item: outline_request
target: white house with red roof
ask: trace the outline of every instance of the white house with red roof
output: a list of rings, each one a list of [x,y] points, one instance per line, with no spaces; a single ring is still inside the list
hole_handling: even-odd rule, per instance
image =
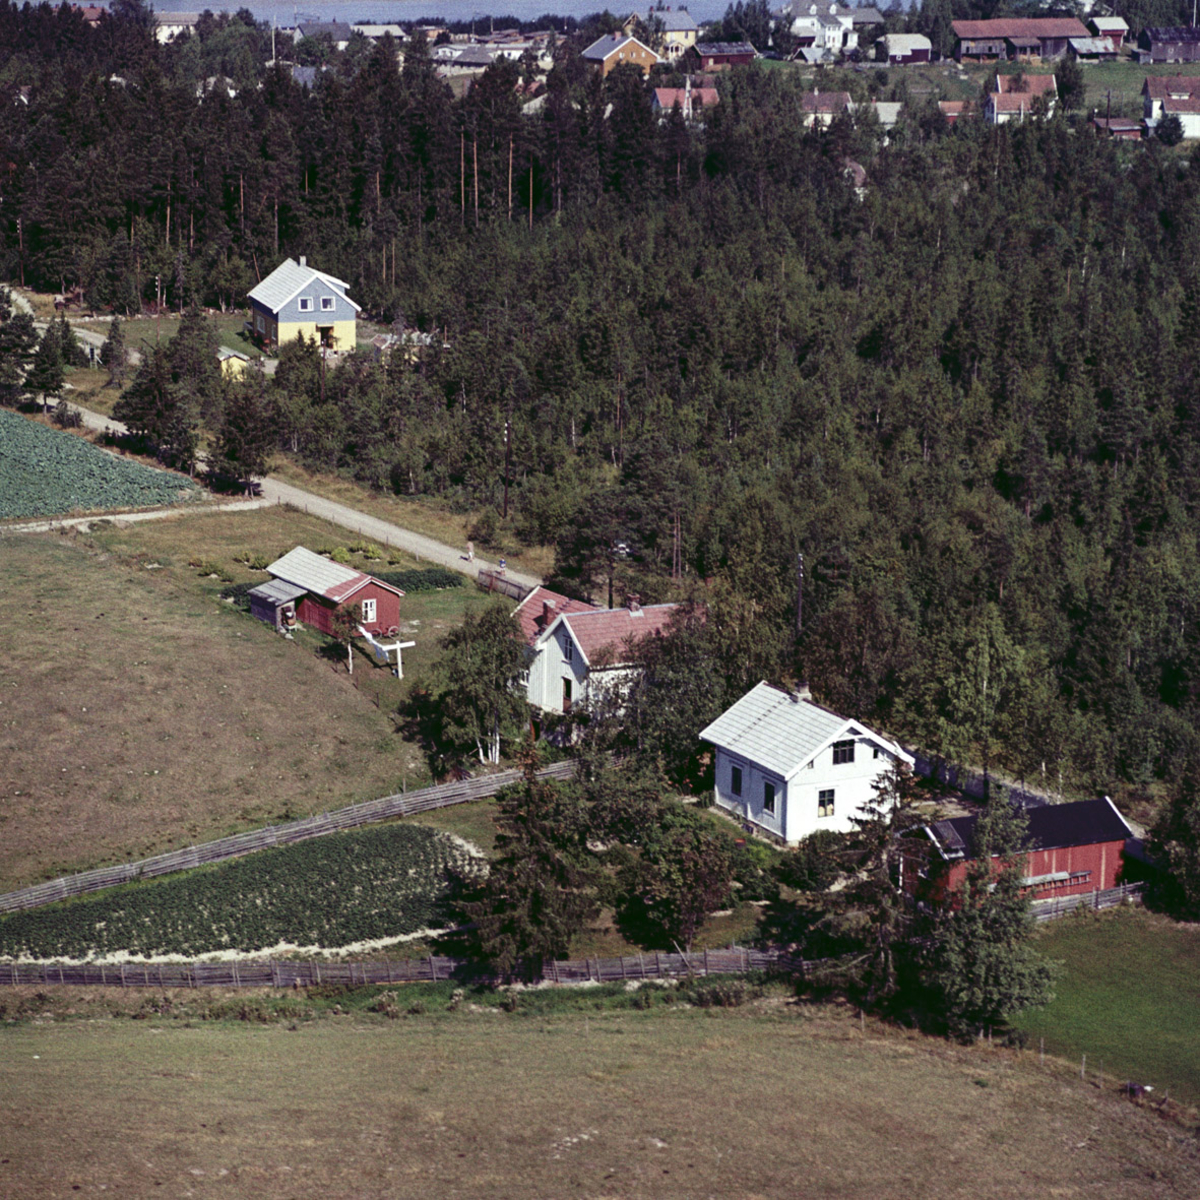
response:
[[[296,547],[265,568],[274,580],[290,585],[294,593],[292,600],[300,600],[295,612],[300,620],[328,634],[332,633],[333,614],[343,605],[353,605],[356,622],[373,635],[395,633],[399,625],[399,600],[405,593],[393,585],[312,552],[303,547]]]
[[[578,705],[595,703],[603,691],[621,686],[631,676],[630,650],[638,641],[667,631],[678,604],[640,605],[633,597],[626,608],[605,609],[538,587],[525,598],[513,613],[525,641],[528,665],[525,682],[529,703],[544,712],[565,713]]]
[[[807,690],[787,691],[761,682],[701,732],[699,738],[715,745],[715,803],[790,844],[822,829],[843,832],[853,830],[853,819],[863,813],[863,806],[874,799],[876,783],[899,760],[911,766],[914,760],[902,747],[857,721],[836,714],[814,702]]]

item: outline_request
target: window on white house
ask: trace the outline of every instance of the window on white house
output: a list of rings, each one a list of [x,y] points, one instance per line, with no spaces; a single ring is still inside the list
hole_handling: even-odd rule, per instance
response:
[[[824,789],[819,791],[818,796],[818,817],[830,817],[834,815],[835,792],[833,789]]]
[[[313,297],[300,297],[298,304],[300,312],[309,312],[313,311]]]
[[[573,680],[567,676],[562,679],[562,708],[564,712],[569,712],[571,708],[573,700]]]
[[[743,775],[741,766],[731,766],[731,790],[733,795],[740,797],[743,795]]]
[[[321,311],[333,311],[335,308],[335,301],[333,297],[321,296]]]
[[[854,761],[855,742],[852,740],[836,742],[832,746],[833,752],[833,761],[834,765],[850,763]]]
[[[262,314],[256,314],[256,321],[258,332],[265,332],[265,321]]]
[[[573,643],[570,637],[564,637],[564,660],[568,663],[572,663],[574,659],[574,650]]]
[[[377,601],[373,598],[363,599],[361,604],[362,616],[362,620],[364,624],[374,623],[376,619],[376,609]]]
[[[774,815],[776,811],[776,795],[774,783],[764,781],[763,786],[763,810],[765,814]]]
[[[881,749],[878,747],[873,747],[873,759],[879,759],[881,756]]]

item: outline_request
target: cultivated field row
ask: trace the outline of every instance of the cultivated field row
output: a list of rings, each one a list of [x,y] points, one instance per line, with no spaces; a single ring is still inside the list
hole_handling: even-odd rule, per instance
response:
[[[393,818],[412,815],[485,798],[522,778],[518,769],[384,797],[331,812],[249,832],[128,863],[83,872],[0,895],[0,912],[10,912],[33,908],[129,882],[147,879],[235,858],[269,848],[291,844]],[[566,761],[550,765],[538,772],[541,777],[565,779],[575,772],[575,762]]]

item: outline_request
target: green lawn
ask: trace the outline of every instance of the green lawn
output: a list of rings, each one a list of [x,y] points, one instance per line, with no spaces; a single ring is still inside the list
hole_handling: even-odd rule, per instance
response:
[[[1130,1079],[1194,1104],[1200,1102],[1200,1027],[1196,1005],[1200,984],[1200,927],[1180,924],[1138,908],[1061,920],[1051,923],[1038,935],[1038,950],[1064,964],[1055,1001],[1045,1009],[1025,1014],[1016,1024],[1030,1034],[1032,1047],[1044,1036],[1046,1051],[1078,1063],[1086,1053],[1089,1073],[1103,1068],[1107,1080],[1117,1083]]]

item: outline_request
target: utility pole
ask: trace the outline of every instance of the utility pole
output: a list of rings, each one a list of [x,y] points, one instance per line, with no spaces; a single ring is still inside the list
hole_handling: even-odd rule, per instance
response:
[[[511,416],[505,420],[505,457],[503,503],[503,518],[508,519],[508,502],[510,467],[511,439]]]
[[[797,587],[796,610],[796,633],[797,639],[802,635],[803,625],[803,596],[804,574],[804,557],[802,553],[797,553]]]

